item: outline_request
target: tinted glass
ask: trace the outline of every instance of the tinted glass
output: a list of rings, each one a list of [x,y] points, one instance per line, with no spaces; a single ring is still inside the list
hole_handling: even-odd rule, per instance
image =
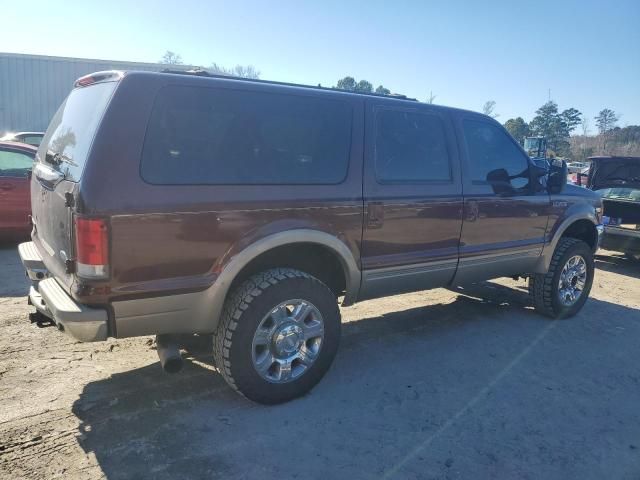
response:
[[[343,181],[347,172],[351,134],[351,107],[344,102],[300,96],[222,89],[187,87],[166,87],[159,95],[153,110],[146,135],[141,168],[143,178],[153,184],[334,184]]]
[[[47,150],[52,154],[59,154],[62,161],[57,168],[65,174],[66,179],[73,181],[79,181],[94,137],[105,110],[117,83],[113,82],[105,82],[86,87],[74,89],[61,106],[53,118],[38,149],[37,159],[44,163]]]
[[[0,177],[26,177],[28,173],[32,168],[33,164],[33,158],[25,154],[13,151],[8,151],[0,150]]]
[[[619,183],[622,188],[626,182],[636,183],[640,183],[640,161],[611,159],[611,160],[597,162],[593,167],[591,173],[593,180],[596,184],[609,183]]]
[[[473,183],[486,183],[489,172],[504,168],[509,176],[527,175],[528,163],[527,159],[510,138],[502,129],[494,125],[480,121],[466,120],[463,123],[465,140],[469,157],[471,174]],[[512,184],[516,187],[521,187],[527,183],[527,178],[512,179]]]
[[[386,110],[381,110],[376,117],[376,130],[375,163],[377,179],[383,182],[440,181],[450,181],[451,173],[447,150],[445,133],[442,121],[438,116],[420,113]]]

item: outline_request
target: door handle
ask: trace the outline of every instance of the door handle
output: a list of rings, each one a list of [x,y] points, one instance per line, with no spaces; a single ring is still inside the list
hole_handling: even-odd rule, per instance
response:
[[[384,221],[384,207],[382,202],[370,202],[367,206],[367,228],[371,229],[375,229],[382,228]]]
[[[464,220],[469,222],[473,222],[477,220],[479,213],[479,207],[478,202],[474,201],[465,202],[464,208],[465,214]]]

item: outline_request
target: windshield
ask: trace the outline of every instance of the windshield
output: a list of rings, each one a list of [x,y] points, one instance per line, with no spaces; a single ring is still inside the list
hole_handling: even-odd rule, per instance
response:
[[[86,87],[74,89],[60,107],[50,123],[36,156],[37,161],[48,163],[64,174],[65,178],[72,181],[78,181],[82,174],[92,141],[107,105],[118,82],[105,82]]]
[[[543,140],[539,138],[526,138],[524,142],[524,148],[527,153],[530,157],[537,157],[542,156],[542,152],[543,148],[542,145]]]

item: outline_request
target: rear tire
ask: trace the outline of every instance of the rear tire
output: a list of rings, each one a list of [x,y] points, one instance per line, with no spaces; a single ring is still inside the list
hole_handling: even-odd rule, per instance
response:
[[[537,311],[549,317],[556,319],[567,318],[573,316],[582,308],[588,297],[592,286],[594,274],[594,261],[592,249],[584,242],[578,239],[568,237],[564,237],[559,240],[553,255],[547,274],[535,274],[529,278],[529,291]],[[579,273],[584,265],[584,277]]]
[[[226,301],[217,331],[214,335],[214,359],[216,366],[230,386],[250,400],[264,404],[275,404],[285,402],[305,394],[315,386],[328,370],[336,354],[340,338],[341,318],[335,295],[324,283],[307,273],[289,268],[276,268],[254,275],[235,290]]]

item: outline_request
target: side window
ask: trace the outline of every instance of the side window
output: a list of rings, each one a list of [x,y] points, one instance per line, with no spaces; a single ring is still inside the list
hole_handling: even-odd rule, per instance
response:
[[[5,150],[0,150],[0,177],[26,177],[31,170],[33,165],[33,159],[27,155],[18,152]]]
[[[474,184],[486,184],[490,173],[502,169],[506,170],[509,177],[519,177],[511,179],[512,185],[517,188],[524,187],[528,182],[528,162],[526,158],[502,129],[489,123],[473,120],[463,120],[464,135],[470,163],[471,178]]]
[[[376,177],[381,182],[422,182],[426,181],[439,182],[451,181],[451,169],[446,144],[445,130],[441,118],[435,115],[412,112],[389,110],[380,110],[376,117],[375,162]]]
[[[25,143],[32,145],[36,147],[39,146],[40,143],[42,139],[42,137],[38,136],[26,136],[21,140]]]
[[[336,184],[345,180],[350,156],[352,111],[350,104],[340,100],[287,94],[209,88],[168,86],[159,93],[151,115],[143,149],[141,172],[143,179],[153,184],[226,184],[230,185],[325,184]]]

